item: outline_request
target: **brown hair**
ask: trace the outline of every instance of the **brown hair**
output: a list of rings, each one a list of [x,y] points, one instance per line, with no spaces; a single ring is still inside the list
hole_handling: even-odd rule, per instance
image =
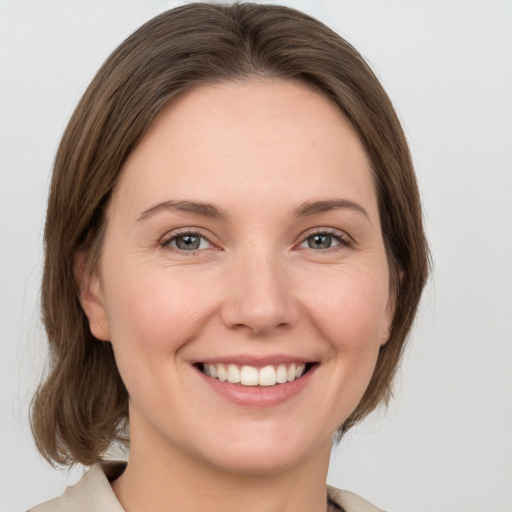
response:
[[[42,311],[51,353],[49,374],[36,393],[32,407],[32,429],[40,452],[49,462],[93,464],[113,441],[121,438],[122,427],[128,413],[128,394],[117,370],[111,344],[97,340],[91,333],[80,304],[73,266],[74,259],[80,252],[86,257],[86,272],[92,268],[100,251],[108,202],[124,164],[159,112],[179,94],[199,84],[246,79],[256,76],[301,81],[332,100],[352,125],[365,149],[372,165],[396,308],[389,340],[381,349],[374,374],[360,403],[338,430],[338,437],[390,396],[390,386],[418,305],[428,272],[428,251],[422,225],[421,208],[412,164],[404,134],[388,97],[375,76],[358,52],[348,43],[320,22],[287,7],[240,4],[229,6],[195,3],[167,11],[145,24],[121,44],[104,63],[80,101],[66,129],[56,156],[48,204],[45,232],[45,259],[42,289]]]

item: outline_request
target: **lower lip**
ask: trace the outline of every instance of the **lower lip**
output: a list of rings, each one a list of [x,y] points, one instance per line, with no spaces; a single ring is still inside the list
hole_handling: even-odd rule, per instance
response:
[[[300,393],[309,382],[317,367],[316,365],[311,368],[302,376],[294,381],[272,386],[245,386],[241,384],[235,384],[227,382],[221,382],[219,379],[210,377],[204,374],[197,368],[197,371],[204,381],[211,389],[238,405],[249,407],[269,407],[281,404],[289,400]]]

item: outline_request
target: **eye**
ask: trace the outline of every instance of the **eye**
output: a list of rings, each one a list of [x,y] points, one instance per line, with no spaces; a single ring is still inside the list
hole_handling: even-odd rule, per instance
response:
[[[335,248],[338,246],[350,246],[350,242],[347,236],[339,232],[325,231],[312,233],[306,237],[299,247],[302,248],[318,250],[326,250]]]
[[[162,243],[162,247],[167,248],[172,251],[177,252],[192,252],[212,248],[212,245],[205,237],[198,233],[194,232],[180,232],[182,233],[175,234],[165,239]]]

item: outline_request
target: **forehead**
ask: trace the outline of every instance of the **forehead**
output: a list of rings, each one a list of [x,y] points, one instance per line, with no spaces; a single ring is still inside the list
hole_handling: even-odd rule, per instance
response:
[[[196,200],[211,201],[218,197],[229,201],[229,196],[250,198],[255,202],[278,198],[295,203],[315,197],[347,193],[358,195],[374,195],[369,162],[355,132],[341,113],[327,98],[303,84],[289,81],[260,80],[256,81],[232,82],[197,87],[179,97],[160,113],[139,145],[129,157],[114,195],[114,202],[118,196],[130,197],[130,204],[168,199],[169,194],[178,199],[193,194]]]

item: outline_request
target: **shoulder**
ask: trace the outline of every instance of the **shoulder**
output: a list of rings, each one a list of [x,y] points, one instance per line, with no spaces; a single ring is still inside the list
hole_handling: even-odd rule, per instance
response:
[[[111,487],[109,481],[114,479],[121,474],[126,464],[122,462],[95,464],[80,480],[77,484],[67,488],[61,496],[31,508],[28,512],[96,512],[100,510],[103,512],[124,512]]]
[[[341,490],[331,486],[327,486],[327,492],[329,499],[337,505],[343,512],[385,512],[373,505],[358,495],[352,492],[344,490]]]

